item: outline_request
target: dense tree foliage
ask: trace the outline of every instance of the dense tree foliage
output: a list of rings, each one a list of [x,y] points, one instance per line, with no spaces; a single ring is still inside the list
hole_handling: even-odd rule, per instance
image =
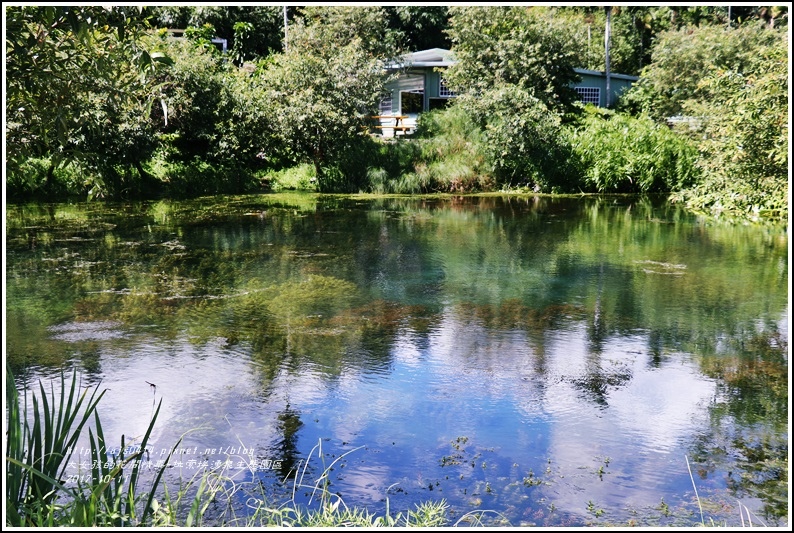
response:
[[[294,46],[297,51],[330,57],[339,49],[355,42],[371,58],[385,60],[396,57],[398,53],[398,46],[401,33],[387,27],[384,22],[388,15],[382,7],[366,7],[334,6],[324,7],[311,6],[300,9],[300,15],[289,29],[289,46]]]
[[[685,101],[703,101],[709,97],[702,81],[714,68],[742,72],[752,65],[761,50],[780,40],[783,34],[753,25],[745,25],[735,29],[718,26],[705,25],[700,27],[689,26],[662,32],[657,36],[652,55],[652,62],[643,69],[641,79],[626,97],[627,105],[647,113],[658,119],[662,119],[681,114]]]
[[[72,162],[92,170],[95,190],[124,188],[114,166],[137,167],[149,157],[154,147],[152,126],[149,120],[149,110],[157,93],[151,81],[157,65],[169,61],[163,54],[151,53],[141,44],[140,36],[147,26],[144,8],[112,7],[15,6],[6,8],[6,72],[7,76],[6,119],[7,173],[18,174],[26,160],[34,157],[51,159],[45,189],[51,188],[55,167]]]
[[[227,157],[226,153],[216,154],[219,139],[224,133],[223,128],[228,120],[228,110],[222,108],[222,103],[228,99],[228,90],[227,79],[232,76],[232,72],[223,62],[213,47],[206,47],[186,41],[169,42],[165,47],[174,61],[173,67],[162,73],[160,81],[163,92],[167,97],[168,124],[163,129],[163,134],[171,134],[170,142],[179,158],[189,160],[197,156],[207,157],[211,160],[217,157]]]
[[[305,158],[314,164],[321,190],[329,188],[328,180],[332,179],[325,169],[343,156],[342,152],[367,138],[362,118],[374,112],[385,81],[384,61],[394,47],[391,35],[380,22],[384,12],[379,8],[362,8],[340,7],[330,9],[308,8],[304,10],[305,18],[298,18],[289,28],[288,52],[277,56],[261,70],[260,76],[270,108],[271,127],[300,163]]]
[[[241,192],[257,188],[257,181],[253,174],[268,164],[265,155],[271,155],[276,151],[273,133],[264,117],[266,102],[251,80],[249,73],[235,67],[220,54],[215,47],[203,45],[202,40],[173,40],[161,35],[157,43],[173,60],[173,65],[158,76],[167,114],[159,120],[160,126],[157,136],[158,147],[150,166],[150,172],[162,182],[166,194],[180,196],[226,192]]]
[[[402,37],[402,48],[408,51],[415,51],[436,48],[450,49],[451,41],[445,31],[449,23],[449,6],[432,6],[400,5],[386,7],[388,26],[399,33]]]
[[[172,5],[153,7],[154,23],[157,27],[175,29],[199,28],[207,24],[212,25],[214,36],[227,40],[228,47],[245,50],[247,58],[265,57],[269,54],[283,50],[283,6],[211,6],[207,5],[191,6]],[[238,32],[235,28],[241,23],[250,25],[250,30],[243,39],[244,43],[238,43]]]
[[[642,77],[622,98],[616,113],[585,113],[570,85],[578,78],[573,68],[605,69],[604,7],[500,6],[308,6],[285,9],[279,6],[46,7],[7,7],[6,186],[11,198],[44,193],[115,197],[242,192],[300,184],[325,191],[429,192],[526,188],[539,191],[672,192],[694,210],[786,218],[788,211],[787,7],[775,6],[615,6],[611,8],[610,69]],[[449,46],[458,61],[444,76],[458,96],[448,109],[422,117],[412,143],[392,143],[368,136],[367,117],[374,114],[387,78],[383,66],[406,51]],[[217,36],[228,40],[227,54],[211,42]],[[674,115],[686,118],[671,130],[665,122]],[[184,29],[184,39],[175,39],[169,29]]]
[[[729,68],[711,64],[707,67],[698,87],[702,97],[686,100],[682,106],[686,115],[697,117],[698,122],[689,133],[697,138],[702,157],[699,162],[704,178],[697,186],[677,196],[693,208],[717,212],[744,213],[752,217],[761,215],[784,217],[788,209],[789,146],[788,139],[789,60],[787,35],[761,29],[766,39]],[[742,32],[733,30],[734,38],[741,40],[746,39]]]
[[[669,27],[669,7],[616,7],[611,8],[610,70],[617,73],[637,75],[643,66],[649,61],[651,48],[651,38],[656,32]],[[576,67],[600,71],[605,71],[605,41],[606,11],[600,7],[538,7],[533,8],[537,16],[557,34],[564,35],[572,42],[577,55]]]
[[[538,17],[535,12],[524,7],[455,7],[450,10],[451,14],[449,30],[457,63],[449,68],[445,78],[458,93],[477,95],[484,93],[497,84],[511,84],[525,90],[553,110],[564,110],[578,98],[570,85],[579,78],[573,69],[577,66],[578,57],[573,41],[566,35],[555,32]]]

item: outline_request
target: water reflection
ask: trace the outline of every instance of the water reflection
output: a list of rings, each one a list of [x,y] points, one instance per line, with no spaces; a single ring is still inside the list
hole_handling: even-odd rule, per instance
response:
[[[233,454],[237,477],[290,491],[280,480],[301,468],[319,442],[327,464],[349,451],[332,475],[332,487],[350,504],[382,509],[385,498],[402,510],[428,498],[446,498],[458,515],[475,508],[498,509],[514,524],[560,525],[697,522],[685,455],[695,463],[700,491],[713,498],[733,494],[772,523],[785,521],[787,465],[787,257],[785,229],[708,225],[661,202],[625,198],[455,197],[362,199],[272,195],[121,205],[8,206],[7,215],[7,357],[20,382],[30,383],[73,365],[108,389],[100,407],[106,435],[141,435],[159,399],[164,401],[154,440],[158,453],[178,442],[208,464]],[[170,476],[191,474],[187,452]],[[662,498],[675,512],[668,517],[654,511]],[[319,476],[324,464],[315,458],[305,472]],[[714,514],[735,523],[729,507]]]

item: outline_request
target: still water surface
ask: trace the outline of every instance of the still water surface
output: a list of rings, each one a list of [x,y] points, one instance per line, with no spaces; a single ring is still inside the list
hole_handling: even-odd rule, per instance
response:
[[[706,520],[740,525],[739,503],[768,525],[788,524],[788,265],[786,228],[713,224],[655,200],[630,198],[461,197],[369,198],[292,194],[126,204],[7,205],[6,354],[21,387],[75,368],[84,383],[108,389],[99,407],[104,430],[112,441],[143,435],[156,402],[163,402],[152,440],[154,462],[183,437],[169,472],[172,480],[219,466],[239,483],[260,479],[268,496],[277,502],[291,498],[295,469],[309,482],[330,465],[331,488],[349,505],[396,512],[423,501],[446,499],[452,522],[477,509],[515,525],[575,526],[592,524],[695,525],[702,521],[692,483],[696,484]],[[244,514],[244,493],[231,502]],[[306,489],[294,497],[307,503]]]

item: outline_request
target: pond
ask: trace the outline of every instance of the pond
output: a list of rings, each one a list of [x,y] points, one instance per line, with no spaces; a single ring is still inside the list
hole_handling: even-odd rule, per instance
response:
[[[83,386],[108,389],[98,408],[105,434],[113,442],[142,436],[157,402],[163,401],[151,441],[151,461],[162,460],[182,437],[168,470],[169,483],[215,469],[242,486],[255,485],[277,504],[292,498],[308,505],[312,491],[295,487],[295,477],[311,484],[325,470],[332,490],[348,504],[380,513],[411,509],[420,501],[446,500],[451,524],[479,510],[495,524],[552,526],[741,524],[743,520],[780,527],[788,521],[788,235],[785,227],[732,225],[700,219],[659,199],[634,197],[446,196],[377,198],[293,193],[132,203],[6,205],[6,357],[20,387],[46,383],[75,368]],[[242,489],[229,504],[244,515],[248,496]]]

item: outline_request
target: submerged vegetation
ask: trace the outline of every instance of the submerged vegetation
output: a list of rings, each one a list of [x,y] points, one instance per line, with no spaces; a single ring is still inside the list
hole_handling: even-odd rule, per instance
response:
[[[598,113],[575,103],[573,67],[605,69],[605,50],[591,43],[607,22],[603,7],[326,7],[282,8],[274,7],[115,7],[11,6],[6,8],[8,56],[7,143],[7,192],[9,199],[177,197],[300,189],[334,192],[412,193],[523,190],[538,192],[660,192],[696,211],[746,219],[788,219],[787,8],[777,7],[654,7],[612,7],[612,70],[641,77],[610,112]],[[368,134],[367,117],[376,113],[379,97],[389,77],[383,65],[416,46],[449,47],[460,59],[445,76],[456,95],[445,108],[420,117],[419,133],[388,141]],[[221,53],[211,40],[219,35],[229,42],[230,53]],[[182,40],[170,38],[166,27],[187,27]],[[276,39],[285,13],[290,21],[284,39]],[[671,117],[682,126],[670,129]]]

